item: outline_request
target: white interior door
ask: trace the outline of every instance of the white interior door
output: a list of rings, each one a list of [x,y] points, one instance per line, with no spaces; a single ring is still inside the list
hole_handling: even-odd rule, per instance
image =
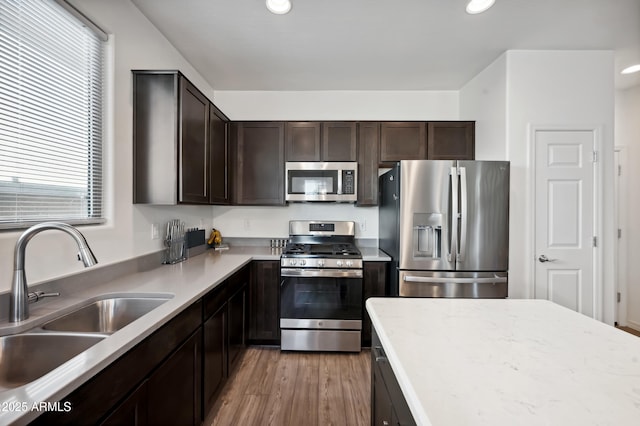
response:
[[[535,157],[535,298],[546,299],[595,318],[594,263],[595,255],[594,242],[594,183],[595,139],[594,130],[535,130],[534,135]]]

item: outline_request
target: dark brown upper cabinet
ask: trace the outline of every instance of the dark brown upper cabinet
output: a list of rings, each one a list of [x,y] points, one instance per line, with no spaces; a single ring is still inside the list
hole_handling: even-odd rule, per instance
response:
[[[322,125],[321,161],[357,161],[357,127],[355,122],[324,122]]]
[[[358,199],[356,204],[359,206],[374,206],[378,204],[378,175],[379,153],[380,129],[380,123],[376,122],[362,122],[357,125],[358,134],[357,141],[358,181]]]
[[[427,159],[426,122],[382,122],[380,130],[380,161],[384,167],[392,167],[394,163],[401,160],[418,159]]]
[[[212,136],[217,142],[220,136],[218,123],[214,123],[218,133],[212,134],[209,128],[212,124],[210,112],[213,107],[217,116],[223,123],[229,121],[203,94],[178,71],[133,71],[133,115],[134,179],[133,203],[176,205],[174,204],[211,204],[213,178],[211,173],[212,163],[218,157],[212,157]]]
[[[435,160],[471,160],[475,159],[475,122],[471,121],[453,121],[449,122],[428,122],[428,158]]]
[[[321,124],[318,122],[286,122],[286,161],[320,161],[321,153],[320,144],[321,146]]]
[[[209,100],[192,84],[182,76],[179,80],[180,87],[179,118],[178,122],[179,134],[179,158],[178,181],[179,190],[178,203],[201,204],[209,204],[210,169],[209,158],[210,154],[209,135]]]
[[[286,122],[286,161],[357,161],[357,138],[355,122]]]
[[[234,122],[231,126],[230,142],[232,146],[233,158],[233,182],[234,192],[233,203],[240,205],[285,205],[284,187],[285,171],[285,126],[283,122]]]
[[[210,105],[210,122],[209,126],[210,134],[210,148],[211,154],[210,162],[211,166],[210,171],[210,203],[213,204],[225,205],[231,202],[228,173],[229,169],[228,128],[228,120],[214,105]]]

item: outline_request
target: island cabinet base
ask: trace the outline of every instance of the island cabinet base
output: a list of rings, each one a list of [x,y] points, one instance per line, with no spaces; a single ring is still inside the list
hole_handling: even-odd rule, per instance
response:
[[[371,424],[375,426],[394,426],[398,425],[407,426],[416,424],[386,356],[386,355],[374,328],[372,331],[371,364]]]

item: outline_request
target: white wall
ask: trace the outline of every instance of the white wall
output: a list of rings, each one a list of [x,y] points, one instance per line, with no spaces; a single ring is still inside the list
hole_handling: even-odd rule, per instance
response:
[[[458,120],[458,91],[215,91],[213,101],[231,120],[383,120],[387,121],[398,120]]]
[[[109,69],[113,79],[108,91],[109,109],[107,116],[107,138],[105,142],[105,187],[107,198],[108,224],[81,228],[101,265],[111,263],[158,250],[163,246],[160,240],[151,240],[151,223],[162,223],[172,217],[181,217],[190,226],[198,226],[201,220],[206,222],[207,227],[211,226],[212,207],[164,207],[136,206],[132,205],[132,112],[131,69],[179,69],[209,96],[213,97],[213,89],[174,48],[154,26],[127,0],[83,0],[71,2],[112,35],[110,42],[111,55]],[[27,247],[26,271],[28,282],[33,283],[82,270],[82,264],[76,261],[77,249],[71,238],[57,231],[48,231],[35,237]],[[8,232],[0,234],[0,291],[9,291],[12,273],[13,249],[20,232]]]
[[[602,202],[604,235],[600,236],[604,261],[603,281],[604,287],[604,320],[612,325],[614,318],[614,248],[613,167],[613,120],[614,114],[613,53],[609,51],[508,51],[462,89],[460,98],[462,116],[478,116],[477,127],[484,128],[485,122],[494,122],[499,128],[482,133],[477,141],[478,149],[486,143],[490,144],[490,152],[494,155],[500,152],[500,145],[483,139],[497,137],[504,131],[505,143],[504,154],[511,163],[510,244],[510,296],[518,298],[533,298],[533,272],[534,262],[532,226],[532,177],[529,141],[530,126],[543,125],[557,126],[572,125],[596,126],[602,129],[602,151],[600,156],[603,166],[603,180],[605,189]],[[505,83],[505,107],[500,106],[501,91],[500,85]],[[486,108],[498,112],[487,113]]]
[[[624,290],[622,300],[626,309],[626,318],[620,318],[620,323],[640,330],[640,282],[637,278],[640,274],[640,265],[637,254],[640,253],[640,223],[637,219],[638,215],[634,212],[640,211],[640,198],[637,191],[640,186],[640,85],[616,92],[616,106],[615,133],[616,147],[621,147],[623,190],[619,195],[621,199],[619,216],[622,232],[620,260],[620,279],[625,281],[620,283]]]
[[[314,91],[278,92],[238,91],[214,91],[214,102],[231,120],[459,120],[458,91]],[[352,205],[316,203],[312,204],[291,204],[286,207],[214,207],[214,226],[222,231],[223,236],[279,238],[288,236],[288,220],[324,219],[331,220],[353,220],[359,223],[356,233],[357,238],[378,239],[378,209],[374,207],[356,207]]]
[[[507,100],[506,96],[507,78],[506,53],[502,55],[464,86],[460,91],[460,120],[475,120],[476,160],[508,160],[507,129]]]

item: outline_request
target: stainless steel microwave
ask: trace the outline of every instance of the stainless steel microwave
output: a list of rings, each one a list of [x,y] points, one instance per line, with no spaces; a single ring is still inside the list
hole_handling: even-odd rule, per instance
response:
[[[357,198],[357,162],[286,162],[286,169],[285,183],[286,191],[286,200],[296,202],[316,201],[335,202],[355,202]]]

